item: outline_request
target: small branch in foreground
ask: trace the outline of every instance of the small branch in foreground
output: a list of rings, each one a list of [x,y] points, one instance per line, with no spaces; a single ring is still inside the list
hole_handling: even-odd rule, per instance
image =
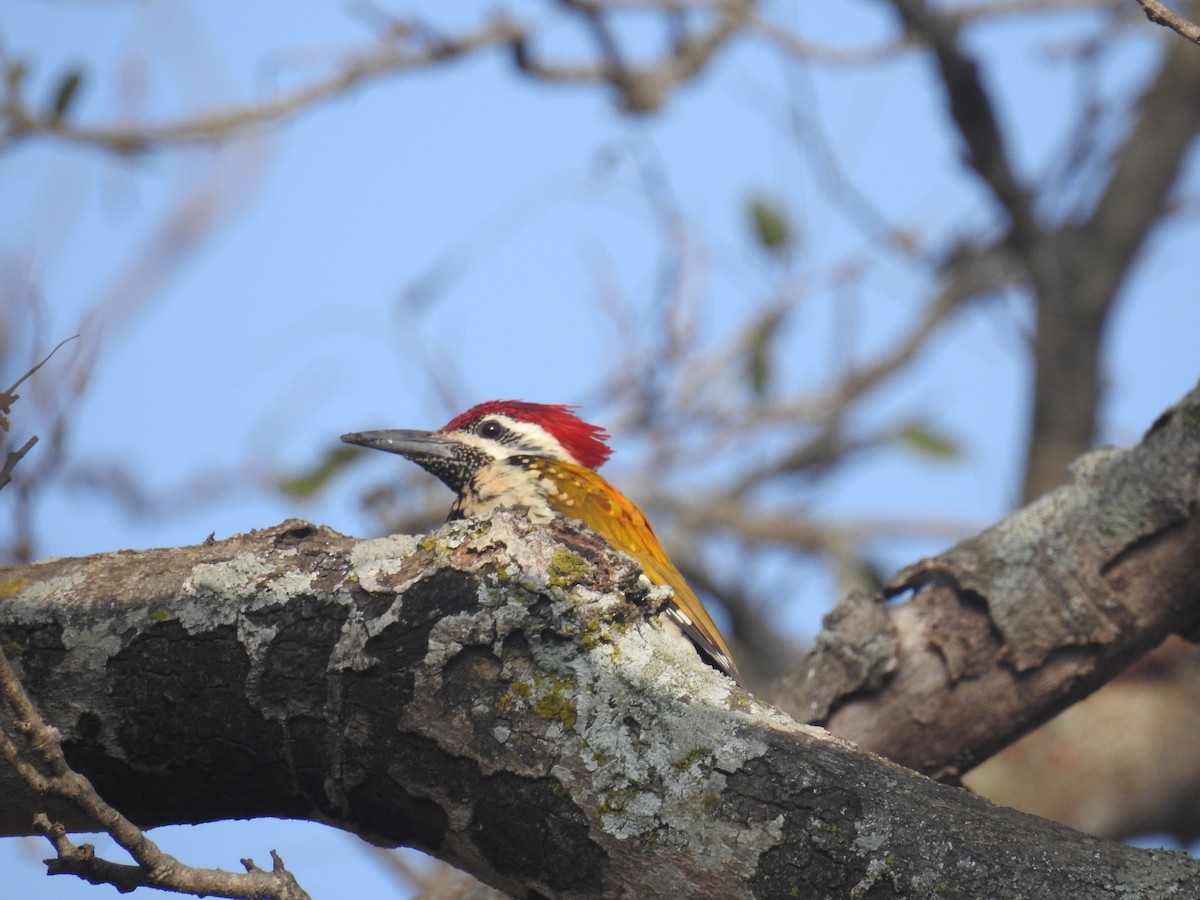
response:
[[[12,725],[50,774],[43,774],[36,765],[22,758],[19,748],[6,731],[0,727],[0,752],[36,792],[67,799],[108,832],[136,860],[137,865],[119,864],[97,857],[92,844],[76,845],[67,837],[66,829],[40,812],[34,818],[34,827],[54,845],[58,857],[46,861],[48,875],[73,874],[93,884],[110,884],[123,894],[143,885],[198,896],[217,896],[242,900],[311,900],[272,849],[273,868],[269,873],[256,867],[251,859],[241,859],[245,874],[187,866],[162,851],[135,825],[100,797],[88,779],[71,769],[62,751],[60,732],[41,718],[6,657],[0,652],[0,692],[13,712]]]

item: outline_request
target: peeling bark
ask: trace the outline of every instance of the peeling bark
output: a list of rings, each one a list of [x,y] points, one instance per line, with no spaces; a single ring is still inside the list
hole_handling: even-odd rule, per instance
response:
[[[1155,423],[1138,446],[1124,451],[1108,449],[1089,454],[1073,466],[1074,480],[942,555],[917,563],[898,574],[887,589],[894,594],[916,591],[910,602],[887,607],[879,597],[868,633],[876,635],[875,682],[845,670],[841,657],[865,641],[861,629],[845,629],[843,616],[833,615],[809,657],[778,686],[779,704],[872,751],[928,774],[950,778],[968,769],[1109,680],[1172,633],[1193,634],[1200,616],[1200,385]]]
[[[1000,882],[1017,895],[1106,897],[1134,885],[1151,897],[1200,892],[1200,863],[1183,855],[1141,851],[1096,839],[1001,808],[866,754],[818,729],[797,723],[739,690],[648,620],[668,595],[644,581],[628,559],[569,525],[535,528],[515,512],[501,512],[490,520],[455,523],[430,536],[358,541],[298,521],[204,546],[49,561],[0,572],[0,637],[47,720],[63,730],[68,758],[115,804],[143,826],[257,816],[304,817],[353,831],[375,843],[424,849],[517,896],[630,896],[993,897]],[[0,832],[28,834],[31,815],[44,805],[0,770]],[[74,828],[87,826],[56,809]]]

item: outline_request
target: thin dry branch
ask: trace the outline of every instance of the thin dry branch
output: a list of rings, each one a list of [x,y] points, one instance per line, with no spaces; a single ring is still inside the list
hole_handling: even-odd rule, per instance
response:
[[[8,413],[13,402],[20,397],[15,393],[19,386],[37,372],[56,354],[59,349],[67,343],[76,339],[80,336],[76,334],[62,340],[44,357],[23,374],[10,388],[0,393],[0,413]]]
[[[19,64],[0,52],[4,89],[0,102],[1,146],[39,136],[126,154],[148,152],[171,146],[219,143],[251,129],[285,121],[322,102],[342,95],[370,81],[396,73],[431,68],[465,56],[498,47],[510,46],[517,71],[542,81],[604,83],[617,90],[624,110],[643,113],[661,108],[675,90],[693,79],[728,41],[741,31],[755,0],[729,0],[712,8],[715,20],[707,29],[678,28],[670,49],[652,63],[629,65],[606,21],[610,12],[603,3],[561,0],[562,7],[582,17],[596,43],[600,61],[555,65],[536,58],[531,48],[535,37],[528,27],[500,14],[473,29],[458,35],[441,34],[418,20],[393,20],[375,46],[351,54],[331,74],[274,98],[156,124],[91,127],[69,123],[58,111],[39,112],[26,100]]]
[[[1181,16],[1172,10],[1159,0],[1137,0],[1149,20],[1154,23],[1171,29],[1190,41],[1200,44],[1200,25]]]
[[[694,30],[678,27],[670,50],[652,63],[635,65],[626,61],[607,19],[614,11],[608,4],[594,0],[558,0],[563,8],[580,16],[593,36],[600,58],[599,62],[580,64],[551,63],[537,57],[532,49],[532,35],[522,34],[511,41],[514,63],[521,72],[536,79],[551,82],[606,83],[617,91],[622,108],[629,112],[644,113],[659,110],[678,88],[686,84],[708,65],[719,50],[743,29],[757,0],[728,0],[710,7],[717,20],[708,29]],[[670,12],[665,4],[659,11]]]
[[[101,827],[137,861],[137,865],[118,864],[97,857],[91,845],[76,846],[67,836],[66,828],[39,812],[34,818],[34,827],[55,846],[58,857],[47,861],[48,874],[73,874],[93,884],[111,884],[123,893],[144,885],[170,891],[247,900],[310,900],[272,849],[273,868],[270,873],[257,868],[250,859],[242,859],[246,874],[187,866],[160,850],[137,826],[101,798],[89,780],[70,768],[63,753],[60,731],[48,725],[39,714],[4,653],[0,652],[0,691],[13,714],[12,728],[23,736],[30,750],[49,774],[43,774],[36,765],[22,758],[16,745],[4,729],[0,727],[0,752],[35,792],[64,799],[75,805],[87,818]]]
[[[873,359],[850,368],[828,387],[818,392],[778,401],[761,403],[751,408],[732,430],[739,435],[756,435],[767,429],[783,425],[794,429],[799,422],[817,422],[820,430],[768,464],[752,468],[727,487],[723,493],[725,499],[738,497],[771,478],[805,469],[825,467],[834,456],[873,444],[873,438],[852,439],[843,434],[842,425],[851,406],[914,361],[920,352],[963,304],[985,290],[993,289],[1003,283],[1002,267],[990,265],[962,266],[963,271],[948,272],[943,288],[921,313],[909,330]]]
[[[3,103],[4,143],[37,136],[53,137],[67,142],[97,147],[120,153],[146,152],[169,146],[219,143],[247,129],[283,121],[381,76],[430,67],[482,50],[511,43],[523,36],[521,28],[499,15],[472,31],[456,36],[439,36],[418,22],[397,22],[377,46],[350,56],[333,74],[272,99],[154,125],[91,127],[71,125],[58,116],[35,112],[19,92],[19,80],[11,77],[13,62],[3,61],[9,71]]]
[[[41,360],[24,373],[10,388],[0,393],[0,433],[7,432],[9,425],[8,416],[14,402],[20,397],[16,392],[20,385],[44,366],[64,344],[78,337],[74,335],[61,341]],[[34,434],[20,448],[7,452],[3,466],[0,470],[0,491],[11,482],[13,472],[16,466],[39,440]]]
[[[4,464],[0,471],[0,490],[11,482],[14,468],[37,442],[39,438],[35,435],[29,438],[23,446],[16,450],[7,452]]]

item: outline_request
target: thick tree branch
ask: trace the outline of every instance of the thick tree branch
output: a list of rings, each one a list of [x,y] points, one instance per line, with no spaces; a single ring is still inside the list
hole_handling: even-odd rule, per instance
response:
[[[879,599],[851,597],[830,616],[813,652],[781,685],[779,700],[784,707],[882,755],[929,774],[951,776],[964,771],[1105,682],[1173,632],[1191,634],[1200,618],[1200,385],[1157,421],[1139,445],[1127,451],[1105,450],[1084,458],[1075,467],[1075,480],[942,555],[908,568],[893,580],[891,592],[918,591],[912,601],[888,609]]]
[[[759,704],[645,619],[665,602],[665,591],[650,588],[627,558],[567,524],[536,529],[518,512],[502,512],[490,520],[456,523],[431,536],[358,541],[299,522],[202,546],[49,561],[0,572],[0,638],[46,718],[64,734],[67,759],[139,825],[272,815],[325,821],[381,844],[419,846],[516,895],[879,896],[933,897],[951,880],[959,897],[992,897],[999,880],[1017,893],[1103,897],[1129,881],[1181,894],[1200,890],[1200,862],[1110,844],[1000,808],[882,761]],[[7,767],[0,766],[0,831],[25,834],[30,812],[42,805]]]

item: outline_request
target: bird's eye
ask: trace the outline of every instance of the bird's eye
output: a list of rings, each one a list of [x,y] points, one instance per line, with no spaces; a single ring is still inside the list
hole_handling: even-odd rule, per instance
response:
[[[495,420],[489,419],[485,419],[477,425],[476,431],[479,436],[489,439],[499,439],[504,432],[503,426]]]

